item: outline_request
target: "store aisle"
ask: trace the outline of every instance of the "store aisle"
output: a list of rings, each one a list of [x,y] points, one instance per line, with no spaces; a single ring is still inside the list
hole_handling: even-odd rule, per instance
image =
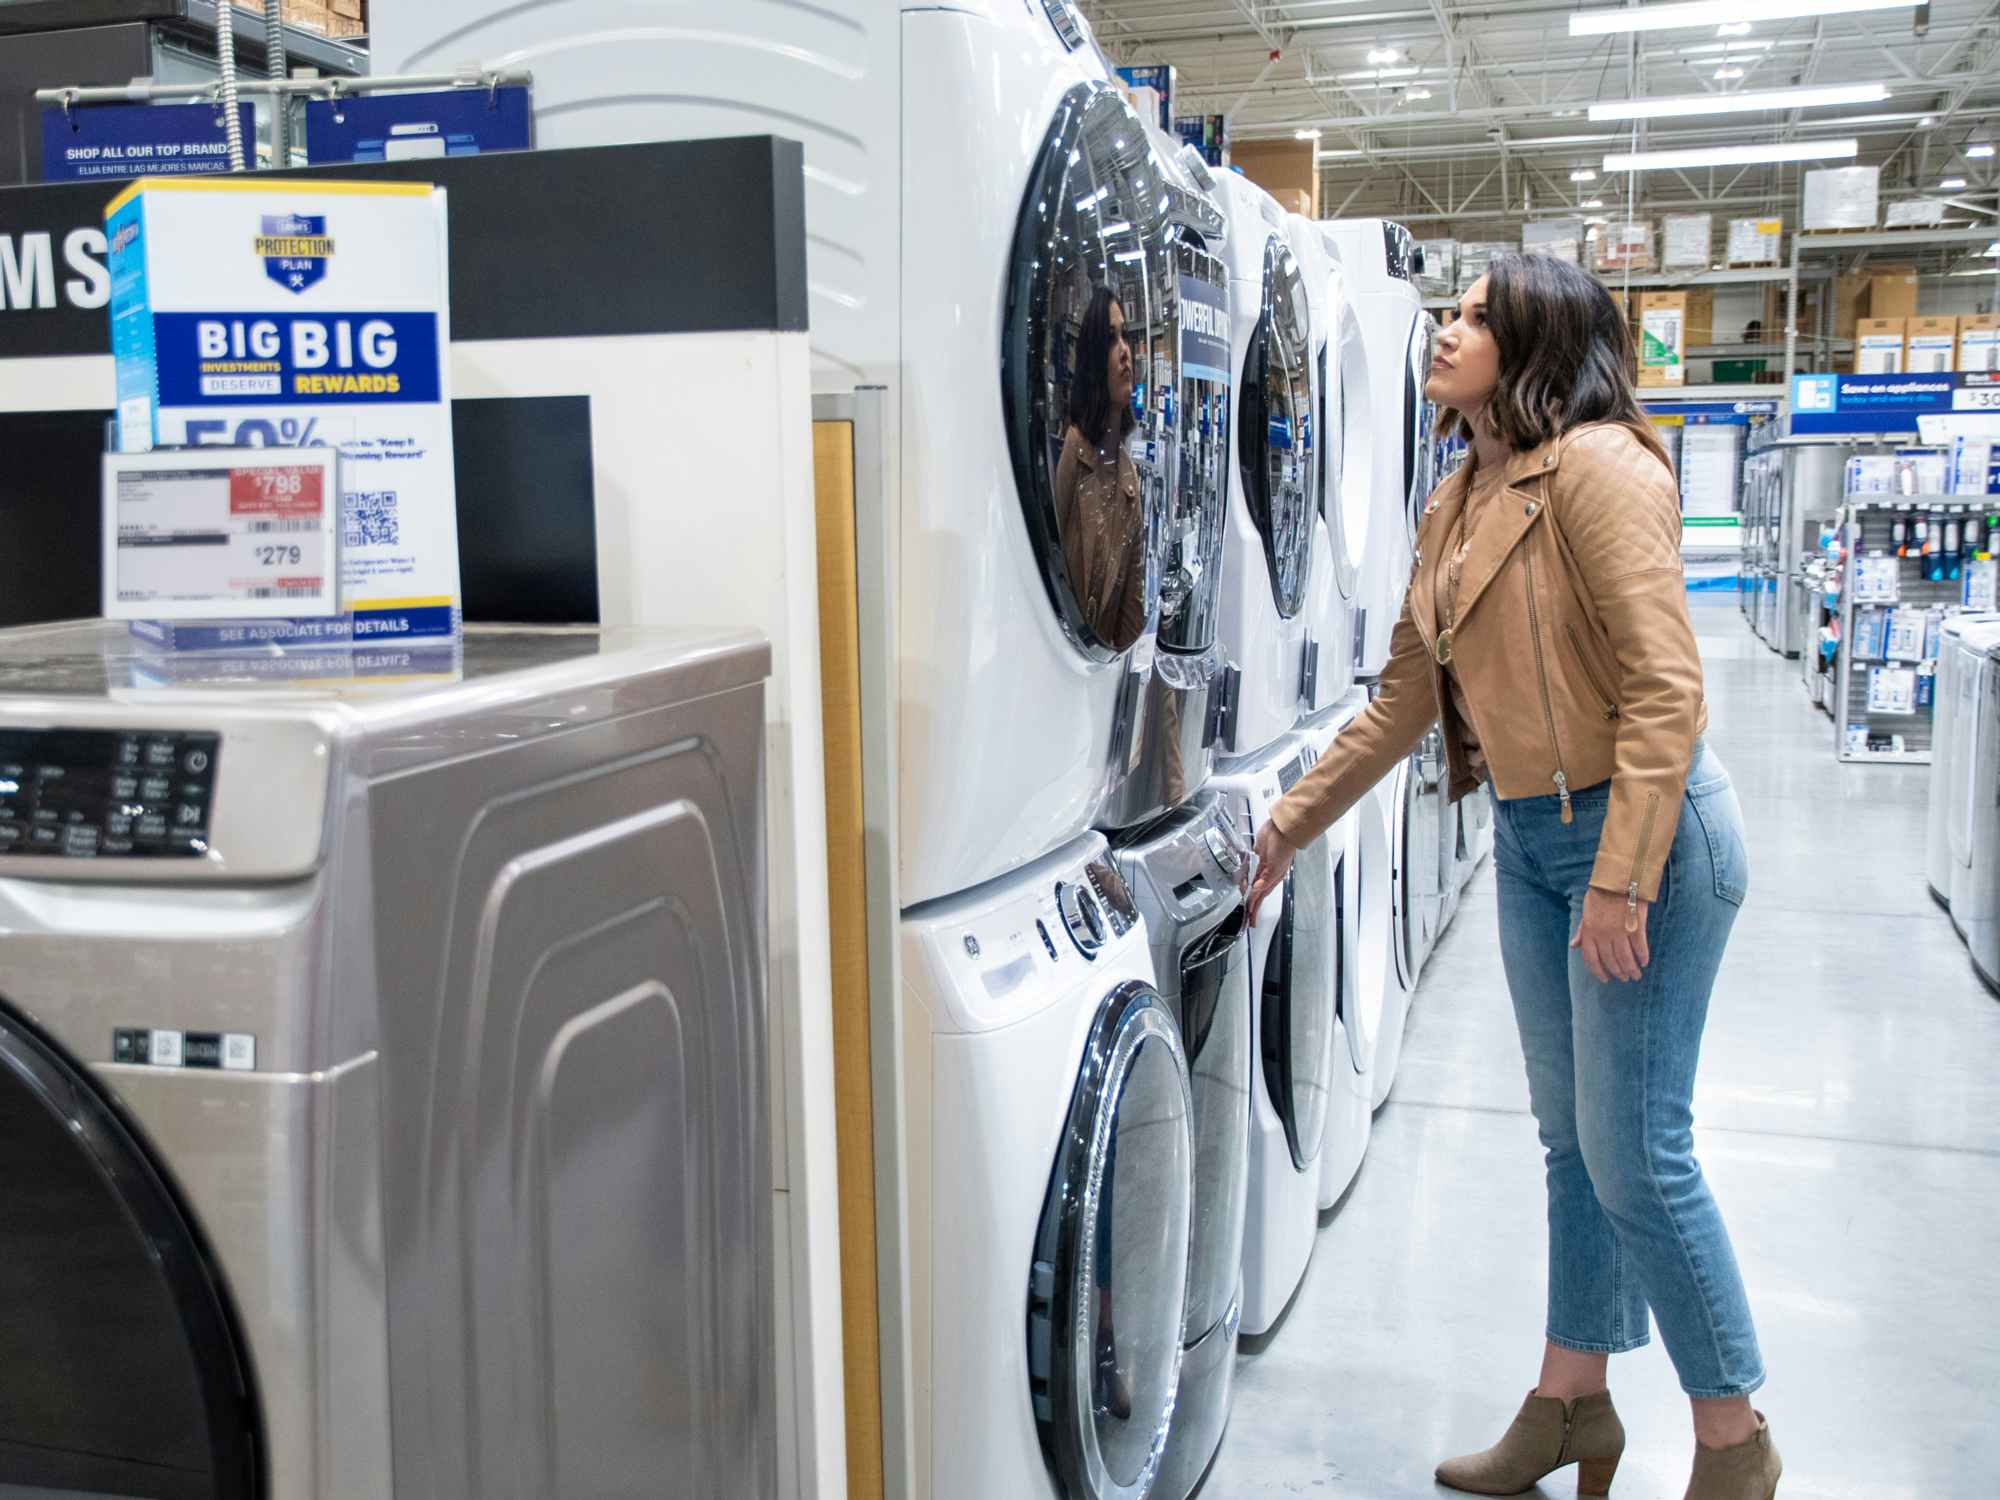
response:
[[[1752,636],[1730,599],[1697,606],[1717,748],[1736,779],[1750,833],[1752,887],[1714,997],[1696,1106],[1698,1150],[1731,1225],[1758,1319],[1771,1382],[1759,1396],[1786,1460],[1785,1500],[1990,1495],[2000,1459],[1992,1393],[2000,1388],[2000,1067],[2000,1013],[1926,889],[1922,871],[1927,768],[1838,766],[1831,722],[1805,701],[1796,673]],[[1305,1287],[1266,1348],[1241,1360],[1233,1427],[1203,1494],[1211,1500],[1303,1495],[1436,1496],[1435,1460],[1495,1441],[1536,1376],[1543,1316],[1544,1219],[1541,1158],[1497,949],[1491,865],[1481,872],[1422,982],[1396,1092],[1377,1118],[1372,1152],[1347,1202],[1324,1228]],[[1615,1500],[1680,1500],[1693,1456],[1685,1405],[1659,1342],[1612,1362],[1612,1388],[1631,1437]],[[1535,1494],[1573,1496],[1574,1470],[1564,1470]]]

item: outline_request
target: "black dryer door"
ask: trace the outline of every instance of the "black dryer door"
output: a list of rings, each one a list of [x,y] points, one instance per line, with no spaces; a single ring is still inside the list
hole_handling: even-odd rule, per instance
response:
[[[139,1135],[84,1069],[5,1003],[0,1001],[0,1495],[84,1493],[94,1500],[245,1500],[264,1494],[263,1445],[248,1368],[217,1271],[177,1193]]]

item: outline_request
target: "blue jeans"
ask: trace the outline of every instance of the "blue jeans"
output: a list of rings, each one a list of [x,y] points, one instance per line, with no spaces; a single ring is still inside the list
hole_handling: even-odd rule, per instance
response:
[[[1546,1154],[1549,1234],[1548,1341],[1584,1352],[1618,1353],[1649,1342],[1649,1304],[1685,1391],[1697,1399],[1745,1396],[1763,1384],[1764,1372],[1745,1292],[1725,1225],[1693,1153],[1691,1098],[1711,988],[1748,879],[1739,803],[1722,762],[1698,744],[1670,857],[1646,927],[1651,960],[1638,982],[1598,982],[1568,944],[1578,925],[1609,797],[1608,783],[1573,794],[1573,823],[1562,824],[1557,796],[1496,801],[1496,861],[1502,954],[1524,1050],[1534,1112]]]

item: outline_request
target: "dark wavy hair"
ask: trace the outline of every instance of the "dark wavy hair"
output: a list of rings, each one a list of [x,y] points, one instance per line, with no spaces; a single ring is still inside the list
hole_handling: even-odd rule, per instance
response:
[[[1102,445],[1106,437],[1114,405],[1107,372],[1114,341],[1110,310],[1119,300],[1108,285],[1096,288],[1087,307],[1078,332],[1068,400],[1068,419],[1090,443]],[[1129,401],[1120,404],[1120,424],[1118,435],[1121,440],[1132,431],[1137,422]]]
[[[1497,387],[1482,416],[1487,427],[1514,451],[1528,451],[1578,426],[1609,421],[1626,427],[1670,469],[1667,453],[1640,405],[1633,385],[1634,346],[1626,319],[1606,288],[1577,265],[1548,255],[1510,255],[1494,259],[1487,273],[1486,319],[1499,351]],[[1469,441],[1474,436],[1470,421],[1460,413],[1457,424]]]

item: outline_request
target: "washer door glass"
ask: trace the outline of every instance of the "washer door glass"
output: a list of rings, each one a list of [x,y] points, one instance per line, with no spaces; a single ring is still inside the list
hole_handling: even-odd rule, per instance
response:
[[[121,1500],[234,1500],[263,1494],[258,1455],[262,1444],[247,1370],[218,1277],[174,1192],[133,1129],[98,1090],[88,1072],[6,1006],[0,1003],[0,1375],[0,1494],[81,1492]]]
[[[1192,229],[1175,225],[1166,238],[1172,262],[1170,325],[1179,330],[1176,360],[1179,394],[1170,401],[1165,425],[1173,455],[1174,488],[1167,519],[1160,605],[1159,642],[1166,649],[1191,654],[1205,652],[1214,640],[1219,609],[1230,428],[1229,393],[1230,318],[1227,267]]]
[[[1427,314],[1419,310],[1412,325],[1405,372],[1405,414],[1407,422],[1404,450],[1407,523],[1413,540],[1432,486],[1431,432],[1435,411],[1423,395],[1433,354],[1435,327]]]
[[[1095,661],[1112,661],[1157,623],[1169,474],[1166,429],[1175,383],[1178,331],[1168,324],[1172,259],[1165,247],[1167,195],[1145,130],[1114,89],[1097,83],[1077,85],[1064,96],[1029,183],[1015,235],[1002,352],[1002,395],[1013,467],[1030,539],[1054,610],[1076,649]],[[1122,345],[1114,333],[1113,308],[1122,318]]]
[[[1246,1210],[1251,1071],[1249,964],[1243,907],[1239,904],[1228,918],[1182,952],[1179,965],[1181,1025],[1193,1086],[1195,1141],[1195,1217],[1185,1340],[1194,1343],[1225,1318],[1239,1280]]]
[[[1287,899],[1266,965],[1261,1010],[1261,1048],[1270,1102],[1283,1122],[1294,1167],[1303,1171],[1320,1153],[1330,1096],[1339,914],[1334,893],[1331,851],[1323,839],[1299,854],[1287,879]]]
[[[1273,235],[1266,244],[1263,284],[1264,307],[1251,339],[1239,400],[1238,447],[1243,488],[1252,518],[1263,538],[1274,598],[1281,616],[1290,620],[1303,607],[1309,586],[1312,529],[1316,507],[1308,304],[1296,260],[1283,242]]]
[[[1152,987],[1128,981],[1106,997],[1092,1029],[1044,1209],[1029,1281],[1027,1330],[1032,1398],[1044,1453],[1064,1500],[1143,1500],[1155,1479],[1178,1393],[1193,1211],[1193,1104],[1189,1074],[1176,1023]]]

